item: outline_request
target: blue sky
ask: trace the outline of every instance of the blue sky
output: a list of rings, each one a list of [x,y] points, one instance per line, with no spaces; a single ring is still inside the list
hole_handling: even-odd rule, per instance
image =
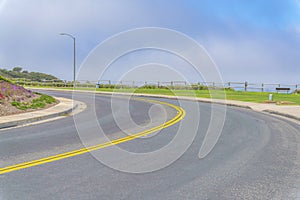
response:
[[[300,83],[300,0],[294,0],[189,0],[161,1],[132,0],[128,1],[120,0],[64,0],[54,0],[50,1],[42,0],[0,0],[0,68],[10,68],[14,66],[21,66],[27,70],[44,72],[53,74],[62,79],[72,79],[72,41],[68,38],[59,35],[60,31],[71,33],[77,37],[77,68],[81,64],[92,49],[102,41],[115,34],[129,29],[145,27],[160,27],[173,29],[191,37],[201,44],[208,52],[219,68],[223,81],[275,82],[290,83]],[[123,65],[140,64],[145,60],[145,54],[149,54],[146,60],[155,62],[163,60],[171,60],[169,55],[146,51],[124,59],[123,64],[117,65],[104,77],[114,79],[115,74]],[[172,64],[184,71],[189,71],[188,67],[178,61],[174,64],[174,59]],[[197,81],[192,72],[187,74],[187,78],[193,81]],[[163,76],[157,78],[163,80]]]

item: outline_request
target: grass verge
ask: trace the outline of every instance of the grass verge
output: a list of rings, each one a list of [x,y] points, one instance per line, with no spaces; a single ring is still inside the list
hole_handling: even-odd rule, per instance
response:
[[[157,88],[153,89],[139,88],[128,88],[124,89],[102,88],[94,89],[96,88],[76,88],[76,90],[98,91],[109,92],[121,92],[130,93],[135,92],[133,93],[154,94],[164,95],[177,96],[195,96],[201,98],[209,98],[222,99],[223,97],[222,92],[217,90],[173,90]],[[248,102],[263,103],[267,103],[269,98],[269,94],[273,94],[274,103],[278,103],[280,105],[300,105],[300,94],[289,94],[279,93],[257,92],[233,91],[229,90],[230,91],[225,91],[227,101],[228,100],[234,100]],[[57,88],[55,89],[69,90],[74,88],[66,88]],[[53,88],[51,87],[39,87],[42,88]]]

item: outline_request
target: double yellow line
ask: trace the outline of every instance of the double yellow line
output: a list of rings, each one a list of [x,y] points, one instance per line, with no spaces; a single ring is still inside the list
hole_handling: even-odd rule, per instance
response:
[[[155,100],[141,99],[137,99],[135,100],[140,100],[158,104],[165,105],[169,106],[177,110],[177,114],[175,117],[168,121],[160,125],[144,131],[118,139],[85,148],[83,148],[76,150],[52,156],[26,162],[20,163],[15,165],[9,166],[2,168],[0,168],[0,174],[4,174],[15,171],[43,164],[52,162],[63,159],[72,157],[101,149],[107,147],[118,144],[148,135],[154,132],[161,130],[177,123],[182,120],[185,116],[185,111],[180,107],[169,103],[157,101]]]

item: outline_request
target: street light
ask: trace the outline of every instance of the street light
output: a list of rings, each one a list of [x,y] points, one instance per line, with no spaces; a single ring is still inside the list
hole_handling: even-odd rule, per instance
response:
[[[76,77],[75,78],[76,74],[76,39],[73,35],[66,33],[60,33],[60,35],[63,35],[68,36],[73,39],[74,47],[74,64],[73,68],[74,66],[73,73],[73,86],[75,89],[76,85],[76,79],[75,81]]]

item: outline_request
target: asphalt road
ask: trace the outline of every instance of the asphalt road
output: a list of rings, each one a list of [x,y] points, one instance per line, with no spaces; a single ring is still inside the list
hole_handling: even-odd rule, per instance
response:
[[[126,173],[115,170],[103,164],[94,157],[88,153],[0,175],[0,199],[6,200],[27,199],[295,199],[300,196],[300,125],[248,110],[228,107],[222,134],[215,147],[209,155],[203,159],[198,158],[199,149],[209,126],[211,105],[206,103],[199,103],[201,119],[199,123],[199,128],[192,144],[179,159],[170,165],[157,171],[139,174]],[[0,131],[0,168],[81,148],[84,147],[79,137],[72,116],[60,120],[18,128]],[[95,111],[92,106],[92,102],[87,101],[87,94],[77,95],[78,100],[86,102],[88,106],[86,110],[77,115],[83,122],[77,125],[84,127],[87,135],[98,131],[98,127],[88,119],[91,114],[95,114],[107,137],[114,139],[125,136],[121,129],[133,131],[132,125],[121,110],[129,104],[123,99],[116,99],[114,106],[115,112],[112,116],[111,101],[111,96],[97,95],[95,99]],[[177,114],[176,110],[167,106],[153,108],[153,104],[147,102],[134,100],[129,103],[130,117],[138,125],[147,125],[151,126],[173,118]],[[117,145],[121,148],[133,152],[142,153],[154,151],[163,147],[173,140],[181,124],[177,123],[148,138],[133,140]],[[192,102],[186,101],[182,107],[186,112],[185,120],[194,120],[195,109],[191,106]],[[53,92],[47,92],[56,96],[71,97],[71,93]],[[135,166],[142,167],[148,164],[149,160],[142,160]],[[175,100],[163,99],[155,99],[160,101],[178,104]],[[90,137],[91,144],[99,142],[97,138]],[[110,154],[110,147],[98,150]],[[126,159],[117,161],[127,165]],[[158,163],[162,160],[158,159],[152,163]],[[171,155],[174,149],[169,149]]]

